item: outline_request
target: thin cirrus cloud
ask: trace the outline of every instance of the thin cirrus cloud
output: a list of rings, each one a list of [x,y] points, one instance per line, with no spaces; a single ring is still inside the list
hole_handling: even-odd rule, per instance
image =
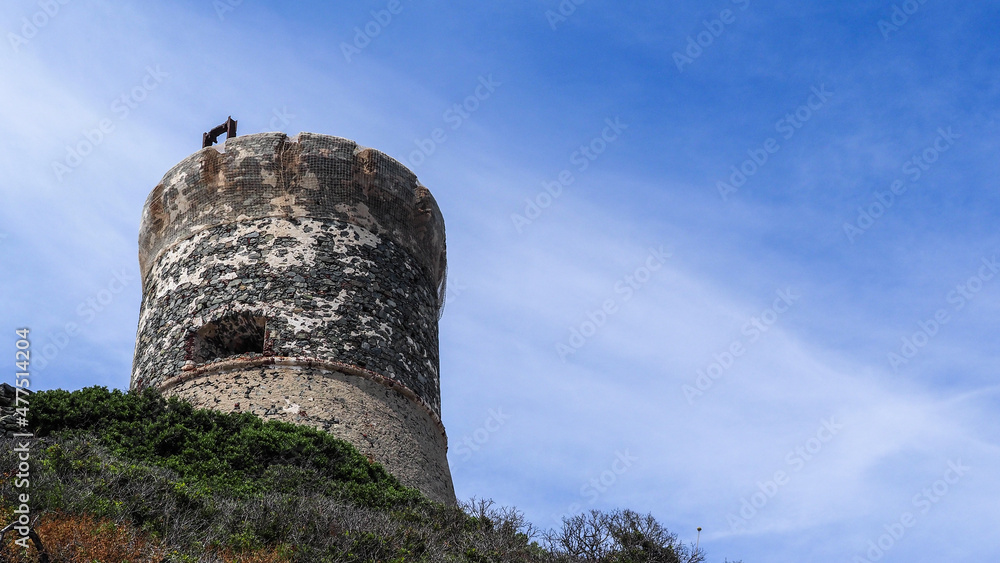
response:
[[[532,521],[547,528],[575,509],[630,507],[650,512],[689,541],[701,525],[710,559],[845,561],[861,555],[907,511],[917,520],[887,551],[894,558],[982,561],[998,555],[987,523],[995,519],[998,393],[993,381],[998,279],[980,279],[960,309],[949,296],[996,253],[996,54],[986,26],[997,10],[983,1],[957,6],[925,3],[887,40],[877,26],[894,11],[892,3],[833,4],[681,3],[674,6],[580,4],[553,30],[546,13],[559,2],[518,2],[457,8],[441,2],[407,5],[348,63],[342,50],[384,5],[238,3],[220,14],[213,3],[158,4],[69,2],[25,45],[0,49],[6,79],[0,87],[0,122],[4,130],[0,257],[5,266],[0,307],[8,329],[30,323],[38,345],[59,349],[39,375],[42,387],[127,386],[140,295],[136,251],[139,212],[147,193],[171,166],[198,148],[200,133],[233,114],[242,133],[315,131],[352,138],[409,164],[433,191],[449,225],[449,299],[441,325],[443,414],[451,445],[450,459],[459,497],[486,496],[521,507]],[[726,7],[739,16],[680,73],[673,55]],[[116,128],[60,182],[52,168],[104,118]],[[771,137],[781,146],[724,201],[717,188]],[[908,187],[853,242],[844,231],[899,178]],[[948,126],[961,136],[912,182],[903,169]],[[786,139],[777,125],[823,85],[833,94]],[[113,101],[141,85],[151,66],[169,75],[122,119]],[[752,341],[745,327],[773,307],[780,289],[802,296]],[[446,113],[491,77],[498,85],[454,128]],[[920,500],[958,459],[972,468],[924,511]],[[789,476],[738,529],[730,520],[781,471]],[[582,167],[579,154],[617,117],[629,126]],[[629,294],[618,290],[662,245],[670,257]],[[4,13],[0,30],[17,32],[39,7],[31,3]],[[816,447],[816,434],[831,417],[844,426],[806,462],[796,448]],[[467,449],[493,408],[510,416],[474,450]],[[888,359],[915,336],[923,344],[900,366]],[[99,312],[92,301],[106,297],[116,275],[132,278]],[[686,390],[711,368],[716,375],[691,402]],[[921,328],[942,308],[950,319],[934,331]],[[564,170],[574,178],[553,196],[552,184]],[[636,458],[619,474],[614,461],[626,453]],[[67,322],[82,329],[62,345]],[[727,360],[733,343],[743,343],[746,352]],[[427,145],[438,128],[448,140]],[[598,313],[610,299],[614,313]]]

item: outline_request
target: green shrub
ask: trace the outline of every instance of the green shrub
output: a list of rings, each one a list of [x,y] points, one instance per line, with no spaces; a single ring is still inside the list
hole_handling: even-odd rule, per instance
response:
[[[53,436],[94,435],[114,456],[173,470],[186,481],[193,494],[209,494],[213,491],[244,497],[275,492],[308,491],[342,498],[350,502],[373,508],[390,508],[396,505],[423,502],[420,492],[404,487],[380,465],[371,463],[350,444],[315,429],[274,421],[264,421],[249,413],[226,413],[194,408],[188,403],[172,398],[168,401],[151,389],[140,394],[111,391],[103,387],[92,387],[73,392],[57,390],[39,392],[34,394],[28,423],[38,437]]]

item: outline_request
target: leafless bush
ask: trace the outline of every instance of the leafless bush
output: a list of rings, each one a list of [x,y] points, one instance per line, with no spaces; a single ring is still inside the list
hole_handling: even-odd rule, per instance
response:
[[[544,536],[550,551],[562,561],[578,563],[697,563],[704,561],[703,555],[678,541],[677,536],[658,523],[652,515],[642,515],[630,510],[617,510],[610,512],[592,511],[564,519],[561,529],[550,531]]]

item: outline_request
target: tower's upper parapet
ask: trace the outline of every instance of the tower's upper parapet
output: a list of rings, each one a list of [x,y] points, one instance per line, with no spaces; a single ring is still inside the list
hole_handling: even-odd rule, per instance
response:
[[[227,139],[224,146],[204,148],[174,166],[148,196],[143,212],[139,240],[140,271],[145,285],[152,264],[160,252],[208,227],[231,222],[263,217],[338,219],[360,226],[382,237],[389,237],[405,248],[427,269],[441,290],[446,270],[444,221],[432,194],[417,182],[416,176],[401,163],[378,150],[362,147],[349,139],[305,132],[290,138],[283,133],[261,133]]]

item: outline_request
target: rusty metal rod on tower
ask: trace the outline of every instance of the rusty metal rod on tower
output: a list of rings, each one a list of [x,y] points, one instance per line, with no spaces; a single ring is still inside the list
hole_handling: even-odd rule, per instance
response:
[[[218,138],[222,133],[226,133],[228,139],[236,136],[237,126],[237,121],[233,119],[230,115],[225,122],[203,134],[203,142],[202,149],[211,146],[217,142]]]

